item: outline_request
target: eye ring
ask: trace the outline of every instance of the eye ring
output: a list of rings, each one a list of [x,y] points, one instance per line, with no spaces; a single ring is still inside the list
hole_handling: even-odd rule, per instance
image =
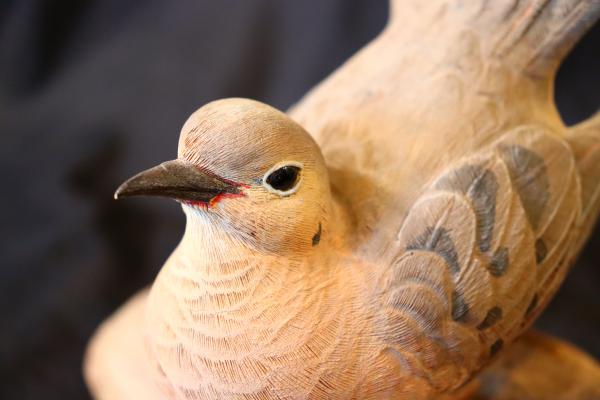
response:
[[[303,163],[292,161],[284,161],[277,164],[267,171],[263,177],[262,182],[263,186],[270,192],[283,197],[288,196],[296,192],[300,185],[302,174],[301,172],[303,167]]]

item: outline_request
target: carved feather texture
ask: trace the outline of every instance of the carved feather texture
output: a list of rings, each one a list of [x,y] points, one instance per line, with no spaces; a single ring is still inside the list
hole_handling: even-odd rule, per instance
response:
[[[183,204],[188,223],[184,237],[157,277],[147,300],[145,324],[137,337],[146,344],[147,367],[163,398],[179,399],[433,399],[463,386],[532,324],[559,287],[596,220],[600,207],[600,117],[567,131],[550,101],[551,79],[560,58],[600,13],[597,0],[493,1],[408,1],[393,1],[392,18],[384,33],[316,88],[286,115],[258,102],[235,98],[214,102],[194,113],[183,127],[179,144],[179,159],[236,185],[241,195],[210,204]],[[287,162],[302,166],[298,189],[285,197],[265,189],[265,173]],[[130,364],[116,358],[89,358],[88,377],[96,387],[98,377],[115,375],[96,372]],[[96,356],[120,336],[113,332],[133,326],[120,317],[93,342]],[[102,393],[118,393],[126,384],[121,380]]]
[[[385,336],[394,350],[411,365],[416,365],[414,373],[425,377],[433,387],[444,390],[460,386],[468,375],[482,366],[505,344],[517,337],[546,303],[563,279],[572,260],[568,258],[575,247],[575,233],[581,210],[579,177],[572,152],[566,142],[543,127],[524,126],[502,135],[489,149],[460,161],[437,177],[410,210],[397,236],[397,253],[386,275],[383,296],[388,318]],[[409,342],[421,336],[424,341],[411,348]],[[402,330],[407,323],[411,323],[411,329]],[[445,370],[453,371],[452,375],[445,374]]]
[[[347,305],[349,300],[339,297],[357,284],[350,275],[347,279],[338,279],[339,271],[333,262],[313,264],[243,251],[231,252],[231,239],[212,230],[210,223],[195,225],[195,235],[216,237],[219,247],[227,256],[215,258],[195,254],[197,258],[182,256],[188,243],[187,236],[161,273],[161,277],[153,287],[148,307],[160,312],[149,314],[149,336],[152,352],[168,385],[163,389],[176,398],[284,398],[301,396],[346,398],[355,387],[352,383],[359,374],[357,360],[360,350],[349,356],[339,352],[352,346],[361,347],[361,335],[355,322],[360,317],[347,308],[341,308],[339,304]]]
[[[555,292],[571,264],[582,207],[579,172],[569,143],[545,127],[530,125],[513,129],[479,152],[458,161],[436,176],[414,203],[398,231],[394,244],[388,247],[374,267],[367,260],[344,256],[341,249],[324,247],[307,258],[281,257],[249,250],[229,234],[215,227],[215,221],[203,216],[189,226],[184,239],[157,279],[149,301],[148,340],[166,393],[175,398],[376,398],[385,394],[405,397],[414,392],[423,397],[456,389],[525,330]],[[205,251],[196,247],[199,239],[211,238]],[[198,213],[190,208],[188,215]]]

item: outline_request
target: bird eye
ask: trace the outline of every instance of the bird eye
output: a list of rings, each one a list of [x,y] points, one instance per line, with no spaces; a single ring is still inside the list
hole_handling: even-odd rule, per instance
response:
[[[280,166],[267,172],[263,181],[268,190],[277,194],[285,196],[293,193],[297,187],[299,181],[301,166],[296,164],[289,164],[282,166]]]

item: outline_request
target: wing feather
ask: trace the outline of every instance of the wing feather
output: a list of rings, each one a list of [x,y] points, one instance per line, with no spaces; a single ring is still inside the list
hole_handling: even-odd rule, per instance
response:
[[[389,347],[416,356],[422,369],[418,375],[426,378],[432,386],[446,390],[461,385],[468,376],[483,366],[505,343],[514,340],[540,312],[561,283],[572,261],[569,257],[577,243],[577,226],[582,214],[582,195],[578,166],[569,144],[559,136],[546,128],[537,126],[522,126],[505,133],[494,143],[473,156],[464,158],[436,177],[414,204],[399,229],[395,246],[390,253],[389,269],[385,271],[382,297],[383,323],[389,327],[386,342]],[[443,371],[445,381],[438,379],[433,371]],[[597,195],[588,192],[584,194],[590,199]]]

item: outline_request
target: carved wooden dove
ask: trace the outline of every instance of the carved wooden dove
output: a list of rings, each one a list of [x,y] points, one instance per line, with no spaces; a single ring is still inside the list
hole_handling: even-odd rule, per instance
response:
[[[600,115],[570,129],[563,125],[552,100],[552,83],[561,58],[600,14],[599,0],[478,0],[392,1],[391,21],[380,36],[311,92],[287,114],[250,99],[224,99],[207,104],[189,117],[180,134],[178,158],[138,174],[119,187],[115,197],[142,195],[163,196],[179,200],[188,220],[183,239],[161,270],[149,292],[140,293],[102,327],[92,342],[86,362],[86,376],[96,397],[104,399],[432,399],[469,398],[504,399],[507,392],[523,386],[532,398],[582,398],[600,393],[600,366],[564,344],[539,345],[534,337],[505,352],[513,359],[472,380],[495,356],[526,331],[557,290],[595,223],[600,203]],[[563,360],[574,358],[572,371],[586,371],[577,388],[551,379],[547,385],[519,381],[523,376],[542,377],[543,360]]]

